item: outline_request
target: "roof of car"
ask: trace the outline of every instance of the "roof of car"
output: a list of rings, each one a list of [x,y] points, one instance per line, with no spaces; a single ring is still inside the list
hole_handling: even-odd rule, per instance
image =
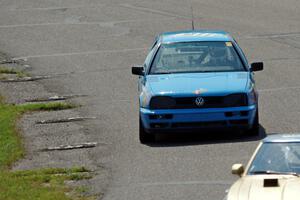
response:
[[[166,43],[183,42],[204,41],[231,41],[233,40],[231,36],[227,32],[220,30],[185,30],[187,31],[167,32],[160,34],[162,43]]]
[[[280,143],[278,142],[282,143],[295,142],[300,142],[300,135],[299,133],[296,133],[292,134],[273,134],[268,136],[261,141],[264,143]]]

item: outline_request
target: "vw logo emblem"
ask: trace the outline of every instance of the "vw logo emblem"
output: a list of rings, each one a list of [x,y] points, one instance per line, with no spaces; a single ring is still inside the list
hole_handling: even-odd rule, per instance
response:
[[[195,100],[195,102],[198,107],[203,106],[205,102],[203,98],[201,97],[197,97]]]

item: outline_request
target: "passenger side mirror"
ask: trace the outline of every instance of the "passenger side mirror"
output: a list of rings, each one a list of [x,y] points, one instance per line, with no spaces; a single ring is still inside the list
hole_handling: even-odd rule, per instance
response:
[[[232,174],[234,174],[240,176],[244,173],[244,166],[241,164],[234,164],[232,167]]]
[[[251,64],[251,71],[262,71],[263,69],[263,62],[255,62]]]
[[[144,74],[144,67],[143,66],[135,65],[132,67],[132,74],[134,75],[138,75],[143,76]]]

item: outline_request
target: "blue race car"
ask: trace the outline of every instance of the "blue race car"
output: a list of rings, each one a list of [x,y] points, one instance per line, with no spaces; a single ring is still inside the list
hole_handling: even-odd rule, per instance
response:
[[[132,67],[132,74],[139,75],[138,89],[140,93],[139,98],[140,107],[139,112],[140,122],[139,135],[141,143],[154,142],[156,133],[192,130],[200,130],[216,128],[233,128],[244,131],[250,135],[257,135],[259,131],[258,98],[257,92],[255,88],[254,76],[253,72],[258,71],[263,69],[263,62],[257,62],[250,65],[241,49],[233,38],[227,33],[223,31],[199,30],[193,30],[189,31],[171,32],[161,34],[157,36],[152,46],[143,66],[136,66]]]

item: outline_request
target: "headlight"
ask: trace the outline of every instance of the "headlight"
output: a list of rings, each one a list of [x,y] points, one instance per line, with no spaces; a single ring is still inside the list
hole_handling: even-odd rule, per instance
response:
[[[176,100],[171,97],[163,96],[154,96],[156,97],[152,97],[150,103],[150,109],[169,109],[175,107],[176,103]]]
[[[232,94],[225,97],[224,98],[224,106],[229,107],[248,106],[247,105],[247,95],[244,93],[235,93],[237,94]]]
[[[251,105],[256,104],[257,100],[257,96],[254,89],[252,89],[251,92],[248,93],[248,99],[249,105]]]
[[[149,106],[149,102],[151,98],[151,94],[145,90],[143,90],[142,94],[141,92],[140,101],[140,106],[143,108],[147,108]]]

